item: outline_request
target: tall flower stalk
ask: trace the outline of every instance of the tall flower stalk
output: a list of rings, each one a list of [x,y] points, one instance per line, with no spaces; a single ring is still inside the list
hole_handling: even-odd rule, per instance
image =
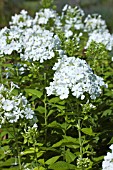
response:
[[[47,94],[45,92],[44,99],[44,106],[45,112],[44,116],[45,122],[45,144],[47,140],[47,118],[48,120],[47,113]],[[46,73],[44,73],[44,82],[46,87],[46,80],[47,82],[46,77]]]
[[[16,156],[18,161],[19,169],[20,170],[22,170],[21,159],[20,151],[18,143],[18,134],[15,129],[15,124],[13,122],[13,129],[14,133],[15,143],[16,148],[15,148],[17,152],[17,156]]]

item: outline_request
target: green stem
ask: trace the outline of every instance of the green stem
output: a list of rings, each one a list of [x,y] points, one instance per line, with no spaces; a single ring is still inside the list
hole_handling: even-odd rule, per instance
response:
[[[82,141],[81,128],[81,122],[80,115],[79,104],[77,102],[77,112],[79,116],[78,119],[78,134],[79,138],[80,152],[80,158],[82,161],[83,157],[83,150]],[[83,165],[81,166],[81,170],[84,170]]]
[[[18,137],[17,137],[15,129],[15,125],[13,123],[13,128],[15,139],[16,146],[17,148],[16,147],[17,151],[17,155],[19,167],[19,170],[22,170],[21,162],[21,158],[19,152],[18,141]]]
[[[83,154],[83,153],[82,149],[83,151],[82,144],[81,132],[81,128],[80,119],[78,119],[78,131],[79,139],[80,151],[80,156],[82,160]]]
[[[102,75],[104,72],[104,64],[102,62]]]
[[[34,149],[35,153],[33,154],[35,154],[36,162],[36,167],[38,164],[37,160],[38,160],[37,156],[36,145],[36,133],[35,131],[34,142]]]
[[[45,96],[44,106],[45,110],[45,126],[47,126],[47,107],[46,98],[46,94]]]
[[[47,139],[47,102],[46,104],[47,97],[45,93],[44,103],[45,113],[45,117],[44,115],[45,119],[45,143]],[[46,88],[46,73],[44,73],[44,78],[45,86]]]
[[[2,75],[2,60],[1,58],[0,69],[0,76],[1,84],[3,82]]]
[[[65,101],[65,127],[64,134],[66,137],[67,127],[68,120],[67,107],[67,103]]]
[[[18,152],[18,158],[19,166],[19,170],[22,170],[21,163],[21,158]]]
[[[67,122],[68,118],[67,111],[65,108],[66,112],[65,110],[65,125],[64,134],[66,137],[67,133]],[[66,146],[64,144],[63,153],[64,151],[63,155],[63,159],[65,162],[66,158]]]

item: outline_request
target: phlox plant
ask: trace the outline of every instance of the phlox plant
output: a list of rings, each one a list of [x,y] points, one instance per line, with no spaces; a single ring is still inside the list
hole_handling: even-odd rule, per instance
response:
[[[85,16],[84,11],[79,7],[75,6],[65,5],[60,13],[47,6],[41,9],[32,18],[27,11],[23,10],[13,16],[8,26],[0,30],[0,118],[0,168],[4,170],[45,170],[49,169],[58,170],[91,170],[96,169],[100,170],[107,165],[107,170],[111,167],[111,163],[106,157],[103,162],[104,156],[109,148],[109,145],[113,143],[113,132],[112,128],[113,120],[113,105],[112,101],[113,97],[113,65],[112,61],[113,49],[113,35],[110,33],[104,20],[97,14]]]

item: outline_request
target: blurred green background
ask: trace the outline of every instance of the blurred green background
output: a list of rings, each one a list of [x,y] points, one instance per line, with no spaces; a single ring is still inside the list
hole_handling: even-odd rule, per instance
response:
[[[52,0],[54,1],[54,5],[56,5],[56,8],[58,12],[60,12],[62,8],[65,4],[69,4],[73,6],[78,5],[85,11],[86,15],[89,13],[97,13],[101,14],[103,19],[105,19],[107,24],[110,31],[111,32],[113,32],[113,0]],[[42,2],[50,1],[48,0],[0,0],[0,28],[1,28],[7,25],[11,18],[11,16],[15,14],[16,13],[20,13],[18,12],[22,9],[26,9],[29,13],[29,14],[33,16],[37,10],[41,7]]]

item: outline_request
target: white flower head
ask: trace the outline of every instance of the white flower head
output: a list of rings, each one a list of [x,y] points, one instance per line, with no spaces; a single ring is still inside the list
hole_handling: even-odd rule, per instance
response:
[[[23,9],[20,13],[21,14],[14,14],[16,15],[12,16],[12,19],[10,23],[8,23],[12,26],[18,26],[19,28],[28,27],[32,26],[32,21],[33,23],[32,19],[33,21],[32,17],[29,16],[27,11]]]
[[[53,58],[55,55],[55,50],[60,50],[60,40],[57,35],[54,35],[54,33],[48,30],[43,29],[40,27],[38,27],[37,30],[28,30],[27,32],[27,29],[23,38],[24,53],[21,53],[20,55],[21,59],[26,60],[40,61],[40,63],[44,62],[46,60]]]
[[[11,89],[9,89],[5,88],[3,84],[1,85],[0,86],[1,87],[0,94],[1,95],[0,102],[1,112],[0,119],[0,123],[3,124],[7,121],[11,123],[17,122],[20,119],[32,119],[34,116],[34,111],[30,108],[30,104],[28,104],[28,102],[25,96],[23,96],[21,92],[19,95],[15,96],[11,93],[12,87],[16,85],[12,82],[11,85]]]
[[[91,99],[96,99],[101,93],[102,92],[100,87],[102,86],[106,86],[106,85],[101,77],[96,76],[98,75],[93,74],[92,70],[87,63],[83,60],[78,58],[72,57],[67,57],[65,54],[61,59],[57,60],[59,61],[54,65],[53,70],[56,70],[53,78],[53,82],[50,82],[50,86],[46,88],[48,96],[52,95],[53,94],[60,97],[61,99],[65,99],[68,98],[69,92],[70,89],[71,91],[73,96],[74,96],[77,98],[81,97],[81,99],[82,101],[85,97],[85,93],[87,93],[89,94]]]
[[[55,18],[56,20],[58,16],[56,12],[56,11],[53,10],[48,8],[44,8],[46,9],[42,9],[38,12],[37,12],[35,17],[33,21],[34,24],[45,25],[47,24],[50,19],[53,19],[55,22]]]
[[[73,8],[69,5],[65,5],[63,9],[62,10],[61,20],[63,20],[63,30],[65,33],[69,30],[71,29],[69,28],[75,28],[73,29],[78,30],[83,29],[84,25],[82,21],[83,15],[84,17],[84,12],[81,8],[75,7]]]
[[[94,31],[95,30],[99,31],[97,32],[101,31],[105,31],[107,27],[107,26],[104,20],[102,20],[101,15],[95,14],[91,15],[89,15],[85,18],[84,23],[85,23],[84,30],[85,31],[89,32],[90,33]]]
[[[101,44],[105,45],[106,49],[110,51],[112,50],[113,46],[113,35],[110,34],[108,30],[106,30],[103,32],[99,32],[96,30],[93,31],[93,32],[89,34],[89,38],[85,48],[88,48],[92,41],[95,41],[97,43],[103,43]]]
[[[28,108],[25,108],[24,112],[26,119],[33,119],[34,112],[31,108],[27,107]]]
[[[6,101],[5,99],[2,103],[2,108],[6,111],[11,111],[14,107],[14,101],[6,99]]]

